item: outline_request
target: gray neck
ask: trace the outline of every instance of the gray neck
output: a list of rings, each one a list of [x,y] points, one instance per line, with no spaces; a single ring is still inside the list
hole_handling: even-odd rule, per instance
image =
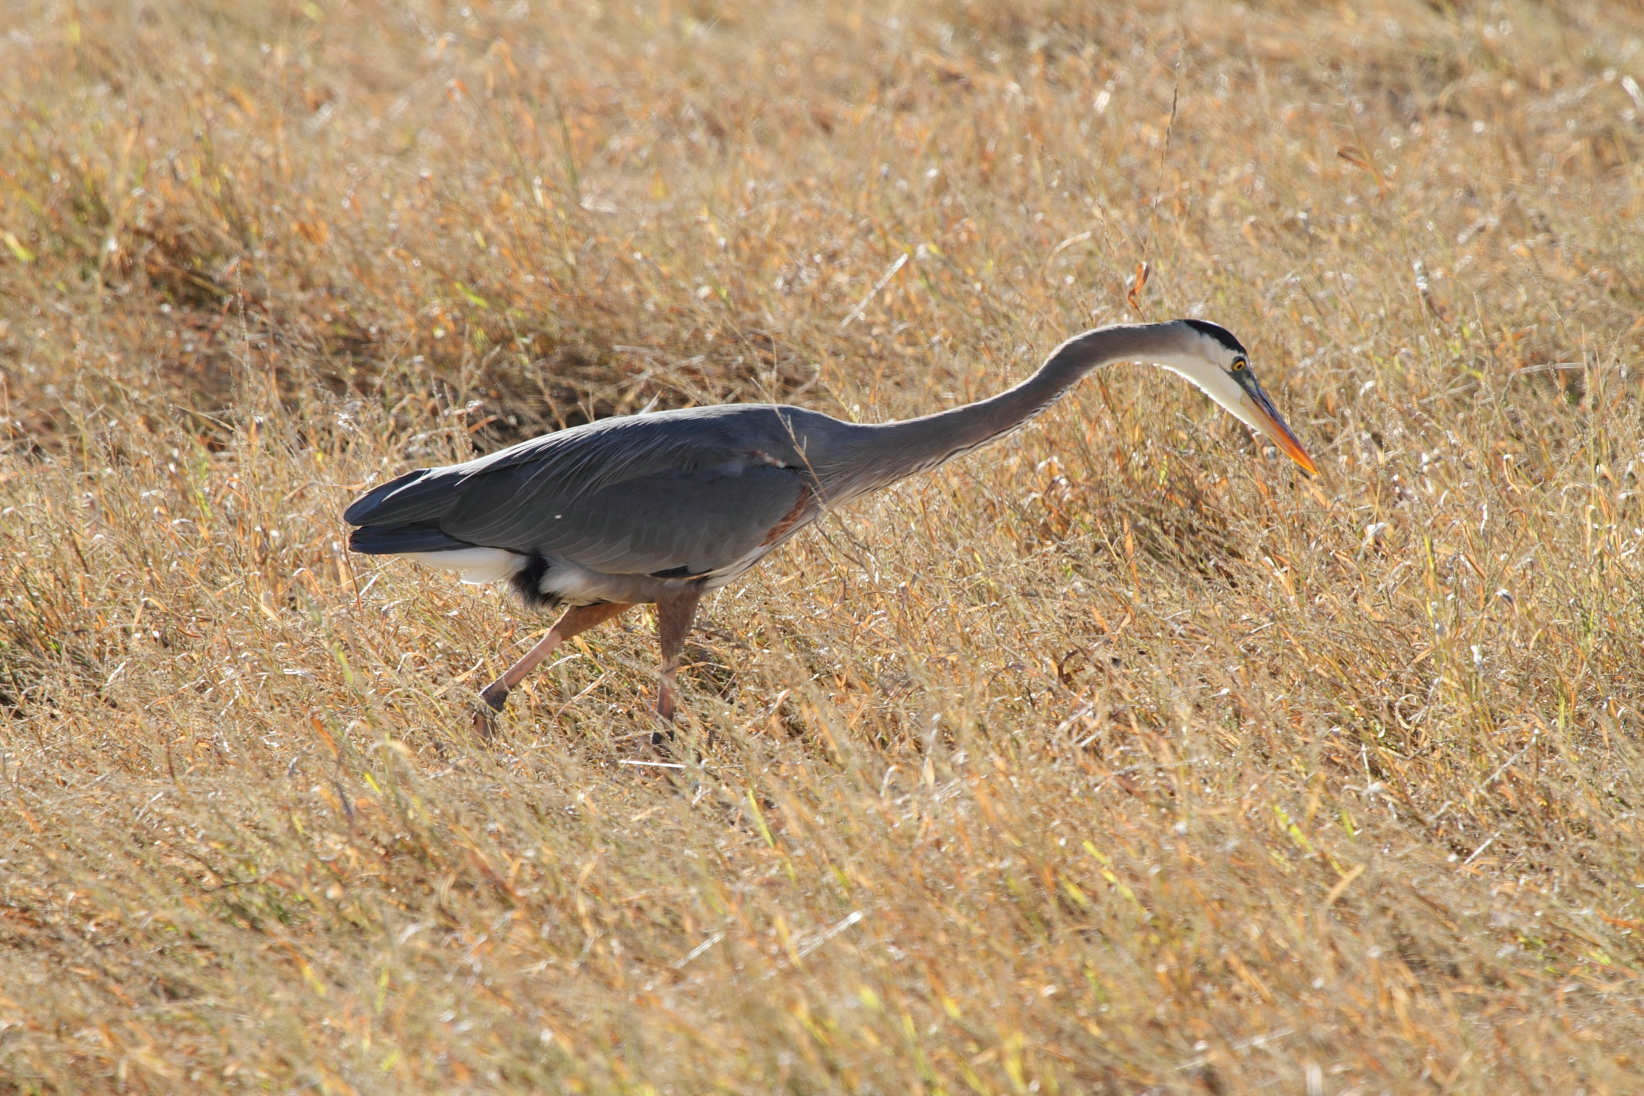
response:
[[[1032,376],[999,395],[951,410],[901,422],[861,427],[846,475],[822,478],[831,502],[837,504],[919,472],[926,471],[1012,432],[1043,412],[1089,372],[1113,362],[1157,359],[1181,348],[1181,330],[1176,323],[1110,326],[1086,332],[1061,344]]]

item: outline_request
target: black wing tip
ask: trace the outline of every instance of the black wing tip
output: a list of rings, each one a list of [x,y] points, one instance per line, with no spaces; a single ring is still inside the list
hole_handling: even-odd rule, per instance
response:
[[[370,524],[373,511],[377,510],[386,496],[399,485],[399,479],[382,484],[356,499],[343,512],[343,520],[349,524],[357,526],[365,526]]]
[[[1248,354],[1245,348],[1235,336],[1225,328],[1212,322],[1195,319],[1183,319],[1182,322],[1205,336],[1214,340],[1227,349],[1240,354]]]
[[[362,526],[371,524],[374,513],[390,498],[406,487],[424,478],[431,469],[418,469],[377,486],[351,503],[343,513],[343,520],[351,525]]]

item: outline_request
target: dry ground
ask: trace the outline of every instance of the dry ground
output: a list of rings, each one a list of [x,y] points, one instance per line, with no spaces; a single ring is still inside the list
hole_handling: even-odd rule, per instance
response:
[[[4,2],[0,14],[0,1093],[134,1092],[1633,1093],[1644,1091],[1644,310],[1644,47],[1637,3],[1021,3],[581,2]],[[1206,315],[1234,328],[1325,474],[1310,483],[1168,374],[1129,366],[1101,374],[1025,434],[829,520],[705,610],[673,752],[647,746],[653,646],[643,614],[596,632],[522,693],[491,743],[466,733],[469,696],[546,626],[495,591],[343,552],[340,507],[367,483],[555,426],[658,404],[773,398],[878,421],[994,392],[1074,330],[1135,315]]]

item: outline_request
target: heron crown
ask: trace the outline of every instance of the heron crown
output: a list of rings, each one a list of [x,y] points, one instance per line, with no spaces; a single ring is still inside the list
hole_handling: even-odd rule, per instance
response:
[[[1186,319],[1179,321],[1203,337],[1215,343],[1224,350],[1231,352],[1229,356],[1235,360],[1248,358],[1248,352],[1234,335],[1224,327],[1211,322],[1194,319]]]

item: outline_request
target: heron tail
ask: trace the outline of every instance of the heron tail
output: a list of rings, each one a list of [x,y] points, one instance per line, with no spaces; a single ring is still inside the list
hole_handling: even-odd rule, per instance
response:
[[[364,554],[378,554],[397,555],[458,550],[473,548],[472,544],[455,539],[435,528],[412,526],[389,526],[368,525],[351,530],[349,549]]]

